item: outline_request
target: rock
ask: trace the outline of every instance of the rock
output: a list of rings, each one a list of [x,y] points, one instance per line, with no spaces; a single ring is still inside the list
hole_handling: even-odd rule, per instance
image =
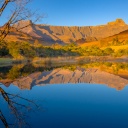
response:
[[[112,25],[125,26],[126,25],[124,21],[121,19],[116,19],[116,21],[110,22],[108,22],[108,25]]]
[[[30,20],[22,20],[20,21],[13,25],[15,26],[12,26],[16,28],[19,29],[24,27],[33,25],[32,21]],[[27,27],[27,29],[28,29],[28,28]]]
[[[39,25],[31,23],[33,22],[31,21],[21,21],[17,24],[19,28],[27,25],[30,24],[30,26],[26,27],[23,30],[22,28],[22,32],[26,33],[35,38],[37,38],[43,42],[47,42],[50,44],[58,43],[60,44],[64,44],[74,42],[76,42],[83,39],[83,40],[90,41],[94,41],[111,36],[112,36],[128,29],[128,25],[121,19],[116,19],[116,21],[110,22],[109,23],[105,25],[93,26],[85,26],[81,27],[77,26],[54,26],[39,24]]]

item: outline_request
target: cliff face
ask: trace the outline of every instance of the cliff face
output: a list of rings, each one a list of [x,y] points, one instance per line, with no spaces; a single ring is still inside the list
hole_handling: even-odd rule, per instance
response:
[[[114,35],[119,33],[123,31],[128,29],[128,25],[121,19],[117,19],[116,21],[110,22],[105,25],[95,26],[86,26],[82,27],[74,26],[70,27],[66,26],[57,26],[39,25],[34,24],[30,21],[22,21],[18,23],[18,27],[22,27],[28,24],[30,24],[30,26],[28,27],[26,27],[22,30],[23,32],[28,34],[35,38],[37,38],[41,41],[46,42],[50,44],[56,43],[63,44],[78,41],[76,40],[84,39],[86,41],[93,41],[97,40]]]

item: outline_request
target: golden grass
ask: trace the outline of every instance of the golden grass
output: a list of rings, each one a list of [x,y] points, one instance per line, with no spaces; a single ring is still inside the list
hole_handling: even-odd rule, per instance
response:
[[[121,43],[122,41],[122,46],[112,46],[110,47],[116,50],[122,49],[126,49],[128,46],[128,45],[123,45],[123,42],[124,44],[127,40],[128,42],[128,30],[123,32],[122,32],[118,34],[108,37],[102,39],[97,41],[87,42],[84,43],[79,46],[83,47],[90,46],[95,46],[102,47],[101,44],[102,42],[103,44],[104,45],[110,43],[112,43],[113,39],[119,38],[118,39]],[[108,47],[103,47],[103,49],[106,48]]]
[[[110,48],[112,48],[115,52],[119,50],[120,49],[127,49],[128,47],[128,43],[127,45],[115,46],[110,46],[100,48],[103,49],[103,50],[109,47]]]
[[[80,45],[81,47],[92,46],[99,46],[100,48],[100,41],[94,41],[90,42],[87,42]]]

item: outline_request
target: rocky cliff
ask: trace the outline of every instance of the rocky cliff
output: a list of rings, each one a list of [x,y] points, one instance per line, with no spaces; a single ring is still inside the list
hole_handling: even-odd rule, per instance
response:
[[[84,27],[73,26],[67,27],[69,26],[54,26],[39,24],[34,24],[30,21],[20,21],[18,24],[18,26],[19,28],[27,25],[30,24],[29,26],[22,29],[22,32],[26,33],[33,37],[37,39],[41,42],[43,43],[44,42],[50,44],[56,43],[63,44],[72,42],[76,42],[78,40],[80,41],[81,39],[85,41],[93,41],[108,37],[119,33],[123,31],[128,29],[128,25],[121,19],[117,19],[116,21],[110,22],[105,25],[95,26],[82,26]]]

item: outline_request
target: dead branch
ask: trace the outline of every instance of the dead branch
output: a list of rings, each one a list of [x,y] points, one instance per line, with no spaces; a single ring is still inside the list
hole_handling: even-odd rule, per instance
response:
[[[25,117],[26,115],[19,111],[21,109],[18,109],[18,107],[25,108],[27,111],[33,108],[29,106],[31,105],[33,105],[37,108],[39,108],[39,106],[35,103],[34,102],[34,101],[24,98],[18,95],[12,94],[5,92],[0,86],[0,93],[5,101],[6,101],[12,113],[15,117],[19,125],[23,126],[24,125],[28,125],[26,126],[30,125],[25,121]],[[0,112],[0,118],[6,128],[10,127],[9,126],[9,124],[6,119],[2,113],[1,109]],[[26,104],[31,103],[28,107],[28,105],[24,104],[21,104],[21,103],[14,100],[13,98],[17,99],[15,98],[22,99],[19,101],[23,100],[27,102],[28,103]],[[17,124],[12,124],[15,125]]]
[[[39,14],[35,11],[31,11],[33,10],[27,8],[27,6],[30,2],[30,0],[4,0],[0,9],[0,18],[5,10],[6,10],[7,6],[8,5],[12,4],[13,5],[13,9],[9,12],[11,12],[10,17],[6,23],[5,23],[3,27],[0,28],[0,41],[4,40],[5,38],[10,32],[12,28],[16,30],[17,31],[19,31],[31,25],[32,24],[28,24],[24,26],[22,26],[22,27],[18,25],[18,22],[24,20],[33,19],[31,18],[35,19],[34,22],[38,21],[38,20],[43,18],[44,16],[37,15]]]
[[[6,128],[9,128],[9,126],[1,110],[0,111],[0,118]]]

